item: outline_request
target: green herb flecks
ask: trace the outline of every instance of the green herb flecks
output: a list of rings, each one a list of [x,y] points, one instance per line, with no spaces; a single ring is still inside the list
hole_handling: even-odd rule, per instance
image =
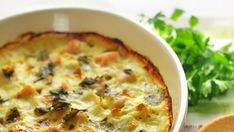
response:
[[[8,114],[7,113],[6,121],[7,123],[11,123],[17,121],[17,120],[20,116],[20,114],[17,108],[15,107],[11,109],[10,110]]]
[[[14,73],[14,69],[12,67],[9,67],[2,69],[2,72],[5,77],[9,79],[10,78],[12,77]]]
[[[48,108],[44,107],[39,107],[34,109],[34,113],[37,115],[43,115],[49,112],[50,110]]]
[[[55,100],[54,99],[53,104],[51,108],[52,111],[56,111],[65,110],[69,108],[70,107],[70,103],[65,102],[61,100]]]
[[[63,100],[69,95],[67,91],[66,91],[62,88],[54,90],[52,90],[50,92],[51,96],[52,94],[54,98],[54,100]]]
[[[5,99],[0,96],[0,104],[4,103],[5,102],[9,100],[7,99]]]
[[[89,64],[90,58],[90,56],[86,55],[81,55],[78,59],[79,62],[83,64]]]
[[[125,69],[122,71],[126,74],[131,75],[133,73],[132,69]]]
[[[54,64],[50,61],[49,60],[48,64],[44,65],[46,66],[41,67],[40,72],[40,76],[43,78],[45,78],[49,75],[53,75],[53,72]]]
[[[35,83],[42,80],[47,78],[49,76],[53,76],[53,73],[54,65],[52,61],[50,61],[45,65],[40,67],[39,73],[38,74],[39,78],[33,82]]]
[[[87,78],[83,78],[85,79],[79,84],[80,86],[85,88],[90,87],[90,86],[95,84],[97,81],[97,79],[95,78],[91,78],[85,77]]]
[[[80,110],[75,109],[71,109],[71,112],[66,115],[65,115],[63,119],[65,120],[63,121],[68,121],[74,117],[79,111]]]

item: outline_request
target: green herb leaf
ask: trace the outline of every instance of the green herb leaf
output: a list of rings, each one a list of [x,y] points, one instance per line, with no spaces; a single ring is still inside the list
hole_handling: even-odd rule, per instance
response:
[[[125,69],[122,71],[126,74],[131,75],[133,73],[132,69]]]
[[[191,16],[189,22],[189,23],[191,27],[195,27],[199,22],[199,19],[197,17],[193,16]]]
[[[85,64],[89,64],[90,58],[90,57],[86,55],[83,55],[79,57],[78,60],[80,63]]]
[[[176,8],[170,18],[175,21],[177,21],[179,17],[183,15],[184,11],[185,10],[179,9],[177,7],[177,10]]]
[[[88,78],[86,77],[79,85],[85,88],[86,88],[96,83],[98,81],[94,78]]]
[[[213,50],[209,43],[209,37],[202,33],[192,28],[197,25],[199,21],[197,17],[191,16],[189,22],[191,27],[177,27],[171,24],[166,21],[166,16],[162,12],[158,12],[154,17],[148,19],[148,23],[152,26],[153,30],[159,34],[163,38],[164,38],[173,49],[176,53],[180,60],[184,69],[187,79],[188,88],[189,94],[189,105],[194,105],[198,104],[200,100],[209,99],[209,100],[216,96],[223,94],[227,91],[234,86],[234,51],[230,51],[230,47],[234,46],[230,43],[219,50]]]
[[[40,66],[40,70],[38,74],[39,74],[39,78],[33,82],[35,83],[44,79],[46,79],[50,74],[52,77],[53,73],[54,65],[52,61],[49,61],[47,64],[41,67]]]
[[[5,77],[9,79],[10,78],[12,77],[14,73],[14,69],[8,67],[3,69],[2,68],[2,72]]]
[[[3,102],[9,101],[7,99],[3,99],[0,95],[0,104],[5,103]]]
[[[49,112],[49,109],[45,107],[37,107],[39,108],[35,108],[34,111],[36,115],[43,115]]]
[[[20,114],[17,108],[15,107],[11,109],[10,110],[8,114],[7,113],[6,121],[7,123],[11,123],[16,121],[20,116]]]
[[[53,71],[54,65],[50,60],[49,63],[42,67],[41,66],[40,72],[40,76],[43,78],[45,78],[49,75],[53,75]]]
[[[52,90],[50,92],[51,96],[52,94],[54,98],[54,100],[62,100],[69,95],[67,91],[66,91],[62,88],[54,90]]]
[[[54,111],[66,110],[67,109],[70,107],[70,104],[66,102],[64,102],[60,100],[54,100],[53,103],[51,110]]]

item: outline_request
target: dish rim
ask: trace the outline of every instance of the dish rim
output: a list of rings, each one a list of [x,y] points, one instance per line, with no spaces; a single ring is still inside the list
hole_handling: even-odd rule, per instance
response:
[[[161,46],[168,51],[168,55],[173,59],[180,78],[181,90],[181,99],[178,114],[176,122],[175,123],[173,118],[172,129],[170,129],[174,132],[179,132],[182,128],[187,111],[188,101],[188,93],[186,77],[183,69],[179,59],[175,52],[173,50],[165,40],[163,39],[157,34],[142,24],[139,23],[131,19],[116,13],[104,10],[98,9],[95,8],[95,9],[88,7],[72,7],[66,6],[64,7],[49,7],[36,9],[32,9],[24,11],[19,12],[12,15],[7,16],[3,18],[0,18],[0,24],[5,21],[7,21],[16,17],[23,17],[24,15],[28,15],[36,13],[52,11],[72,10],[76,11],[81,10],[86,11],[90,11],[97,12],[103,14],[110,15],[117,18],[127,22],[133,24],[137,27],[142,29],[148,33],[148,35],[150,35],[159,41]]]

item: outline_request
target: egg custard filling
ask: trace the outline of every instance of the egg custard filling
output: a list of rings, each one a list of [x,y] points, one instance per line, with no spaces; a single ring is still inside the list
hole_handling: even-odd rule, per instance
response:
[[[67,131],[82,132],[165,132],[170,131],[172,121],[171,100],[166,86],[157,68],[145,57],[132,50],[123,44],[120,40],[106,37],[96,33],[60,33],[56,32],[30,33],[22,34],[18,39],[3,46],[0,51],[0,132],[63,132]]]

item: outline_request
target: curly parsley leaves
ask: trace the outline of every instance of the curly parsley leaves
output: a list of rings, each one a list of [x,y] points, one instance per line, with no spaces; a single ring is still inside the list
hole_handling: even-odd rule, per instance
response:
[[[187,80],[189,93],[189,105],[194,105],[198,104],[200,100],[211,99],[216,96],[223,94],[229,89],[234,87],[234,52],[229,50],[232,44],[227,44],[222,48],[218,50],[214,50],[209,42],[209,38],[194,28],[199,22],[198,18],[192,15],[189,20],[189,27],[177,27],[170,23],[162,12],[158,12],[154,17],[147,18],[147,23],[151,25],[156,32],[163,38],[164,38],[177,54],[181,62],[185,72]],[[184,11],[180,9],[176,9],[169,19],[176,21],[182,14],[183,16]],[[142,15],[143,19],[147,16]]]

